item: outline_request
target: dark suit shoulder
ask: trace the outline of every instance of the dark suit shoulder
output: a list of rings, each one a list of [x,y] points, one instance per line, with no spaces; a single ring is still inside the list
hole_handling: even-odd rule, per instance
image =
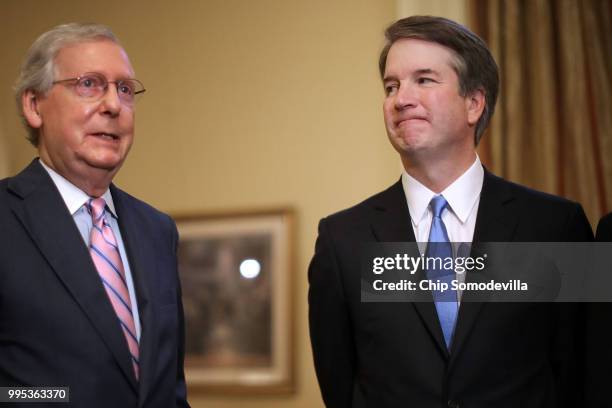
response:
[[[578,203],[562,197],[536,190],[498,177],[486,171],[483,187],[481,194],[481,205],[483,201],[496,201],[503,205],[505,211],[512,210],[528,218],[532,218],[540,220],[544,223],[547,221],[559,223],[566,221],[568,217],[572,218],[577,216],[582,218],[584,212],[581,205]],[[508,208],[504,205],[509,203]]]
[[[612,242],[612,212],[602,217],[598,224],[596,232],[596,240],[602,242]]]
[[[0,211],[4,212],[5,211],[9,209],[9,188],[8,188],[11,178],[6,178],[1,180],[0,181]]]
[[[479,222],[480,232],[486,232],[480,239],[487,241],[506,241],[510,240],[525,241],[590,241],[594,238],[590,225],[582,207],[579,203],[557,196],[532,189],[500,178],[486,171],[481,195],[479,213]],[[501,224],[506,226],[507,234],[498,234],[490,227],[492,219],[499,219]]]
[[[371,196],[355,205],[332,214],[323,219],[333,225],[340,224],[348,224],[364,222],[369,222],[368,216],[372,210],[384,207],[390,203],[394,206],[398,206],[398,202],[407,209],[407,206],[402,185],[400,180],[384,190]]]
[[[487,172],[485,183],[498,184],[500,188],[496,188],[495,193],[502,189],[506,189],[508,194],[522,200],[528,200],[529,203],[538,207],[543,206],[567,209],[570,208],[575,208],[581,204],[562,197],[537,190],[504,179]],[[483,192],[485,189],[483,185]]]
[[[9,182],[11,178],[9,177],[10,178],[5,178],[0,180],[0,200],[1,200],[5,199],[3,198],[8,189]]]
[[[111,185],[111,192],[114,200],[117,201],[120,206],[128,208],[132,211],[136,211],[142,215],[148,218],[156,219],[160,221],[173,223],[171,217],[167,214],[159,210],[147,203],[122,190],[114,185]]]

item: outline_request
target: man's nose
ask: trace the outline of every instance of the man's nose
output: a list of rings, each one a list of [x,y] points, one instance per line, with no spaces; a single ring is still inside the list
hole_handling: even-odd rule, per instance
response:
[[[395,108],[398,110],[402,110],[415,107],[418,105],[418,93],[414,86],[412,86],[409,84],[400,84],[399,88],[398,88],[395,100]]]
[[[118,116],[122,108],[122,103],[119,97],[117,87],[115,83],[109,83],[106,91],[102,98],[100,107],[101,113],[109,115],[113,117]]]

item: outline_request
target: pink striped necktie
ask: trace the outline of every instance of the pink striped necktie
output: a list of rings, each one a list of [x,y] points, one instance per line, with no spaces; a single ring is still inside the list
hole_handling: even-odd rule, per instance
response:
[[[115,236],[110,225],[106,219],[105,201],[102,197],[89,200],[86,206],[92,217],[93,224],[90,235],[90,245],[89,250],[106,292],[115,311],[128,345],[136,378],[139,379],[139,344],[137,339],[130,298],[125,278],[124,270]]]

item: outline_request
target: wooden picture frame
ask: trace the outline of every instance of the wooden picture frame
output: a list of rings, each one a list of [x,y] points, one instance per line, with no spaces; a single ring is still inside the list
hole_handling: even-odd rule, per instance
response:
[[[176,222],[179,233],[178,260],[185,316],[186,337],[185,374],[189,392],[233,394],[285,394],[293,391],[293,309],[292,300],[293,234],[294,212],[289,208],[258,211],[176,216]]]

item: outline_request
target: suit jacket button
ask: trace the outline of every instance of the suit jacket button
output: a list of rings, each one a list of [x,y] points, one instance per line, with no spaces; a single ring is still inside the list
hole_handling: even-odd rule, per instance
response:
[[[453,400],[449,400],[447,404],[449,408],[460,408],[458,402]]]

